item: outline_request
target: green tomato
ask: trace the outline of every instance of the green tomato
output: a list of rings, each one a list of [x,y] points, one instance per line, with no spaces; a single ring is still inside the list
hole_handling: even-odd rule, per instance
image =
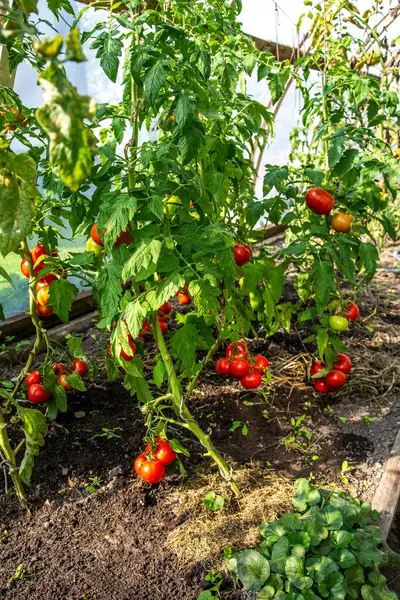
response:
[[[344,317],[340,316],[331,316],[329,319],[329,326],[335,331],[341,332],[346,331],[349,325],[349,321]]]
[[[177,196],[171,196],[168,200],[166,205],[164,208],[164,212],[165,214],[170,216],[180,211],[182,206],[182,202],[180,198]]]
[[[96,257],[101,257],[103,254],[103,248],[99,245],[95,243],[91,237],[87,240],[86,246],[86,250],[94,253]]]

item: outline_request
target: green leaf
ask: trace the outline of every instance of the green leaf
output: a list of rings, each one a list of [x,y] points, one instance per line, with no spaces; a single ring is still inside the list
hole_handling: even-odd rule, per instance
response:
[[[268,76],[268,83],[271,96],[274,105],[281,97],[285,89],[289,76],[289,71],[282,72],[281,70],[276,73],[270,73]]]
[[[69,1],[70,0],[47,0],[47,5],[48,7],[58,20],[59,18],[59,11],[63,9],[64,10],[69,14],[73,16],[75,15],[74,9]]]
[[[121,57],[123,45],[122,41],[117,37],[119,33],[118,29],[111,29],[111,26],[107,31],[103,31],[92,44],[91,48],[97,49],[96,58],[100,58],[100,64],[108,78],[115,83],[117,78],[120,57]]]
[[[345,147],[345,141],[346,141],[344,137],[339,137],[335,139],[333,144],[329,147],[328,156],[329,167],[332,168],[337,164],[342,157],[344,153]]]
[[[343,525],[343,518],[341,513],[335,506],[327,505],[315,514],[316,522],[325,527],[329,530],[335,530],[340,529]]]
[[[295,481],[295,496],[291,499],[294,506],[299,512],[303,512],[307,510],[308,505],[313,506],[319,503],[321,498],[319,491],[313,487],[307,479],[302,478]]]
[[[195,103],[185,94],[183,93],[178,96],[174,112],[175,120],[178,126],[183,129],[193,121],[195,110]]]
[[[130,258],[124,265],[122,272],[122,279],[126,281],[143,269],[147,269],[152,263],[156,265],[160,255],[162,247],[162,242],[158,240],[155,239],[151,240],[142,240],[140,245]]]
[[[48,305],[53,307],[55,313],[64,323],[68,322],[69,314],[71,310],[72,304],[76,297],[79,291],[77,287],[69,281],[64,279],[58,279],[60,280],[53,281],[50,286],[50,292],[49,299],[47,303]]]
[[[150,105],[154,105],[158,95],[166,79],[166,72],[165,67],[167,63],[164,59],[160,59],[152,66],[146,74],[144,81],[144,90],[145,96],[148,101]]]
[[[333,170],[336,176],[342,176],[348,172],[352,168],[354,161],[359,154],[359,150],[353,148],[345,151],[339,161],[335,166]]]
[[[244,69],[249,76],[251,76],[257,62],[257,55],[254,53],[250,53],[252,54],[248,54],[244,57],[243,64]]]
[[[142,328],[143,321],[146,319],[147,313],[147,309],[142,306],[140,300],[135,300],[127,305],[125,312],[126,321],[129,331],[134,338],[138,336]]]
[[[179,140],[178,145],[184,166],[197,156],[200,150],[205,145],[205,137],[203,124],[198,121],[193,121],[192,125],[184,130],[184,132],[179,133]]]
[[[120,265],[111,260],[109,263],[105,264],[100,272],[98,280],[98,289],[100,296],[100,302],[103,318],[106,319],[107,323],[111,324],[118,309],[119,301],[123,292],[121,284],[121,274],[122,270]]]
[[[285,573],[291,583],[296,587],[301,590],[311,588],[313,584],[313,579],[310,577],[304,575],[304,558],[297,556],[291,556],[286,560],[285,567]]]
[[[339,564],[342,569],[346,569],[351,567],[357,563],[356,557],[350,551],[345,548],[337,548],[329,554],[329,557],[337,563]]]
[[[270,565],[272,571],[277,573],[284,574],[286,561],[289,555],[289,541],[287,537],[283,536],[273,545],[272,550],[271,556]]]
[[[306,569],[308,573],[316,582],[320,582],[324,580],[332,573],[339,570],[338,565],[331,559],[325,556],[317,556],[306,559]]]
[[[260,591],[270,575],[270,569],[268,561],[265,557],[255,550],[246,550],[241,552],[237,555],[238,575],[240,580],[246,589],[252,591]]]
[[[26,409],[18,406],[18,413],[22,421],[21,429],[22,429],[25,435],[25,453],[19,468],[19,473],[23,482],[29,485],[34,464],[34,457],[38,455],[40,447],[44,445],[43,434],[47,432],[47,426],[45,416],[42,412],[36,409]]]
[[[67,412],[67,396],[66,391],[63,386],[59,385],[57,385],[54,389],[54,398],[56,402],[57,409],[58,411],[63,413]]]
[[[66,378],[68,383],[73,387],[73,389],[80,391],[86,391],[86,387],[84,382],[82,378],[79,374],[80,373],[73,372],[72,374],[68,374]]]
[[[180,360],[186,373],[191,374],[196,361],[196,349],[202,348],[205,345],[203,341],[194,325],[187,323],[176,331],[171,337],[171,348]]]
[[[223,496],[219,495],[214,492],[210,492],[205,496],[203,501],[206,508],[213,511],[219,511],[224,506],[225,500]]]
[[[330,538],[334,546],[338,548],[347,548],[350,543],[354,538],[354,534],[348,531],[342,530],[337,531],[330,531]],[[343,512],[342,515],[343,517]],[[340,507],[339,508],[340,511]]]
[[[362,262],[367,273],[367,282],[370,282],[375,274],[377,267],[379,259],[379,253],[375,245],[370,242],[365,243],[361,243],[359,249],[359,254]]]
[[[36,184],[36,162],[26,153],[15,154],[5,150],[0,150],[0,251],[5,256],[11,251],[17,251],[21,242],[32,230],[32,221],[35,216],[35,203],[40,197]]]
[[[196,307],[197,313],[200,316],[213,315],[217,317],[220,307],[218,299],[221,293],[220,288],[212,285],[210,281],[203,279],[199,279],[191,282],[189,285],[189,293]]]
[[[257,596],[257,600],[272,600],[275,594],[276,589],[272,586],[268,585],[261,589]]]
[[[342,574],[338,572],[332,572],[324,580],[319,582],[318,586],[318,590],[323,597],[328,597],[332,600],[345,600],[346,595],[345,588],[345,583],[344,578]]]
[[[274,523],[265,523],[259,526],[259,531],[266,541],[267,545],[271,545],[278,541],[281,537],[286,535],[287,532],[285,527],[278,521]]]
[[[329,302],[331,293],[335,290],[333,265],[331,261],[327,260],[318,260],[314,262],[311,270],[311,274],[315,285],[315,299],[318,310],[321,312],[325,309]]]
[[[36,118],[50,139],[49,153],[50,157],[50,165],[56,169],[59,176],[64,183],[75,192],[89,175],[93,165],[96,142],[94,135],[88,126],[84,123],[84,119],[90,118],[95,112],[94,102],[87,96],[80,96],[67,79],[62,66],[51,63],[41,74],[38,80],[44,91],[44,104],[36,110]]]

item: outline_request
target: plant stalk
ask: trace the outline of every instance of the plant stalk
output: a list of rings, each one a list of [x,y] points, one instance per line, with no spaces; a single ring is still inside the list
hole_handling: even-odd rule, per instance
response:
[[[19,499],[22,506],[25,507],[27,503],[24,487],[17,468],[15,453],[14,452],[9,441],[7,430],[7,426],[4,419],[3,413],[0,410],[0,444],[1,452],[4,456],[5,460],[12,466],[9,470],[13,483],[16,494]]]
[[[203,431],[193,417],[183,398],[181,385],[176,373],[172,359],[169,353],[159,325],[156,315],[152,319],[152,328],[154,336],[169,377],[170,385],[173,397],[171,401],[175,414],[183,420],[194,435],[198,438],[200,442],[207,450],[206,456],[210,456],[217,464],[221,474],[224,479],[229,482],[231,488],[235,495],[239,495],[240,491],[232,477],[231,469],[214,446],[209,435]]]

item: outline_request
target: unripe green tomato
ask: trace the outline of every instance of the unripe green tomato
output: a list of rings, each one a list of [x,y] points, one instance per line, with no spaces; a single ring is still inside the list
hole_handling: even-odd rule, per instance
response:
[[[94,253],[96,257],[101,257],[103,254],[103,248],[99,245],[95,243],[91,237],[87,240],[86,246],[86,250]]]
[[[182,202],[180,198],[177,196],[171,196],[168,200],[166,205],[164,208],[164,212],[165,214],[170,216],[180,211],[182,206]]]
[[[329,326],[335,331],[341,332],[346,331],[349,325],[349,321],[344,317],[340,316],[331,316],[329,319]]]

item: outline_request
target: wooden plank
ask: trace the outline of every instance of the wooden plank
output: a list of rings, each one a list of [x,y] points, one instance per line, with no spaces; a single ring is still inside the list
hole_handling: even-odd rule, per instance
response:
[[[34,327],[30,318],[24,313],[9,317],[0,327],[0,340],[4,340],[5,336],[12,336],[16,339],[19,339],[28,337],[34,333]],[[94,305],[93,295],[91,291],[89,292],[81,292],[73,303],[70,317],[71,321],[75,318],[93,311]],[[61,322],[57,316],[54,315],[44,320],[47,329],[50,329],[60,325]]]
[[[64,344],[66,335],[69,334],[73,335],[85,332],[88,329],[98,320],[98,316],[96,312],[92,312],[83,316],[76,318],[71,322],[52,329],[47,333],[51,343],[51,341],[55,341],[60,344]],[[13,348],[8,349],[0,353],[0,366],[7,366],[17,364],[26,360],[30,351],[32,346],[32,341],[29,346],[24,346],[19,350],[17,351]],[[43,346],[41,350],[45,350]]]
[[[380,526],[382,532],[383,540],[386,542],[395,517],[400,499],[400,430],[395,440],[391,453],[391,457],[387,463],[386,468],[374,497],[372,505],[373,509],[377,510],[381,514],[382,518]]]

